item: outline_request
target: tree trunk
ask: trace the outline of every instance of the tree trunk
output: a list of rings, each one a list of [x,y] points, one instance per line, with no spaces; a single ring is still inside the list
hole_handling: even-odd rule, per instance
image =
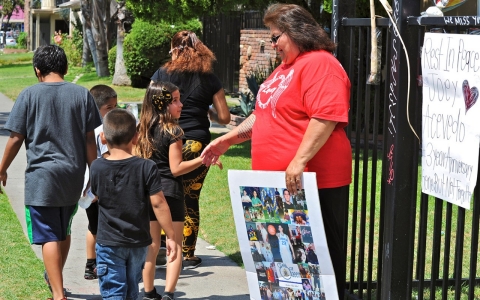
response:
[[[92,19],[92,24],[91,29],[96,47],[97,65],[96,63],[97,76],[102,77],[109,76],[108,63],[108,25],[110,22],[110,0],[93,0]]]
[[[113,85],[126,86],[131,86],[131,80],[127,74],[123,56],[123,44],[125,35],[125,31],[122,20],[120,18],[117,22],[117,46],[116,55],[115,70],[112,83]]]
[[[96,49],[91,30],[91,11],[90,0],[82,0],[81,5],[83,24],[83,41],[82,66],[86,66],[88,62],[93,61],[96,68],[97,68],[97,64]]]

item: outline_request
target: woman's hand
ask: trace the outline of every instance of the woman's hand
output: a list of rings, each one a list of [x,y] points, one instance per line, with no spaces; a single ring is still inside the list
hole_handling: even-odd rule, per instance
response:
[[[287,190],[289,191],[291,195],[296,195],[298,189],[302,189],[302,184],[301,179],[305,168],[305,164],[297,162],[294,158],[290,163],[286,170],[285,174],[286,186]]]
[[[218,164],[217,163],[219,159],[219,156],[223,154],[227,151],[230,146],[230,144],[222,139],[222,137],[221,137],[214,140],[208,145],[206,147],[202,152],[200,157],[203,159],[202,163],[207,166]],[[220,168],[221,163],[221,161],[219,166]]]
[[[301,177],[308,161],[320,150],[332,133],[337,123],[337,122],[314,118],[313,117],[310,121],[301,143],[294,158],[292,160],[286,170],[285,178],[286,182],[286,186],[290,194],[297,194],[297,189],[302,189]]]

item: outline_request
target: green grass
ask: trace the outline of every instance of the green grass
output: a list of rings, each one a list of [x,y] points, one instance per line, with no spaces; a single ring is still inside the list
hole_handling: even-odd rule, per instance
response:
[[[242,144],[233,146],[220,158],[224,167],[222,171],[217,167],[211,167],[204,183],[200,198],[201,223],[200,230],[200,236],[216,247],[240,265],[243,265],[239,248],[234,222],[228,185],[227,176],[229,169],[244,170],[251,170],[250,147],[250,141]],[[212,139],[218,137],[218,134],[212,134]]]
[[[9,200],[5,194],[0,194],[0,228],[2,228],[0,236],[0,275],[0,299],[45,299],[51,295],[44,281],[42,276],[44,268],[42,261],[37,258],[25,236],[20,223],[12,209]]]
[[[0,66],[12,64],[26,63],[30,63],[32,62],[33,52],[27,53],[5,54],[2,53],[4,52],[0,52]]]
[[[15,101],[20,92],[25,88],[39,82],[35,75],[32,64],[33,53],[0,55],[0,92]],[[141,89],[122,86],[115,86],[111,84],[112,80],[110,77],[98,78],[94,69],[72,67],[68,71],[65,80],[71,82],[79,75],[81,76],[76,83],[89,89],[98,84],[104,84],[112,87],[117,93],[119,102],[139,102],[143,101],[146,89]]]

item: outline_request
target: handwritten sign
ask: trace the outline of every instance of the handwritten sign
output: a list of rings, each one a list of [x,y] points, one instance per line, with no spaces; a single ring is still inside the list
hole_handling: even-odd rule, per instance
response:
[[[429,194],[465,208],[469,210],[471,197],[475,186],[478,172],[480,104],[476,104],[479,96],[480,80],[480,50],[478,46],[480,42],[480,36],[453,34],[426,33],[422,50],[423,96],[422,119],[422,192]]]

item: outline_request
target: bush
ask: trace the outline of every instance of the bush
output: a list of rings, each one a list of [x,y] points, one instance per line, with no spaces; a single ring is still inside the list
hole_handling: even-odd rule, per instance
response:
[[[170,24],[162,21],[158,23],[152,24],[142,20],[137,20],[133,23],[131,32],[125,37],[124,46],[124,57],[127,73],[131,79],[133,87],[145,88],[150,83],[150,78],[158,68],[170,59],[169,52],[171,39],[175,33],[181,30],[191,30],[200,36],[201,24],[198,20],[194,19],[190,20],[185,23],[180,23]]]
[[[108,53],[108,65],[109,73],[113,76],[114,72],[115,74],[116,55],[117,46],[116,45],[110,49]]]
[[[28,36],[26,32],[20,32],[17,39],[17,44],[18,48],[25,49],[27,48],[27,40]]]
[[[69,66],[80,67],[82,60],[83,44],[83,40],[82,33],[77,30],[73,30],[71,37],[64,33],[60,35],[62,37],[56,41],[54,36],[52,40],[60,46],[64,50],[67,57]]]

